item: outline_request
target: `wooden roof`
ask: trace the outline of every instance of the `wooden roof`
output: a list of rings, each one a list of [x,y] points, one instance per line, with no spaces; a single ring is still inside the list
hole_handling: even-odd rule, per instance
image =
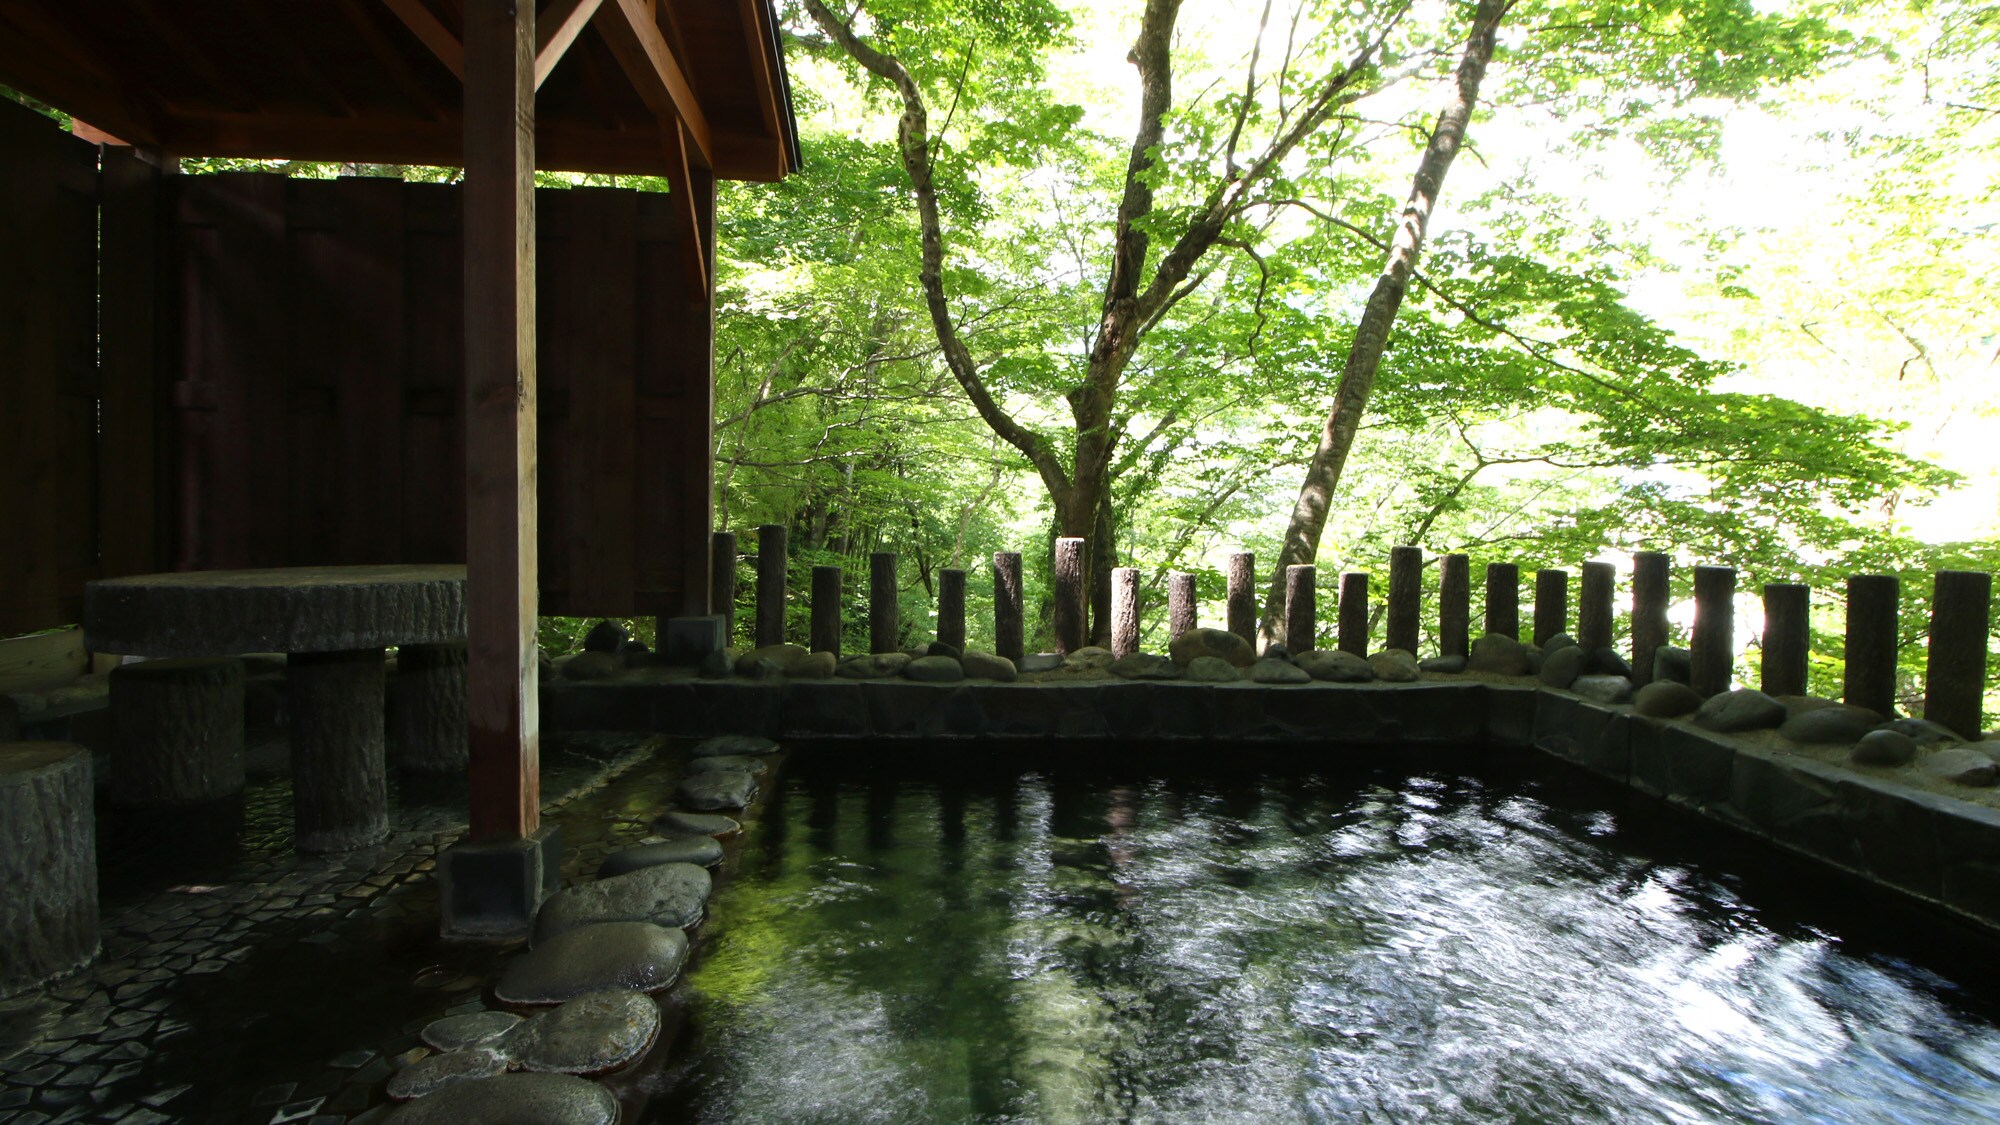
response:
[[[256,157],[341,162],[463,166],[459,37],[463,0],[0,0],[0,82],[72,114],[113,137],[180,156]],[[573,171],[676,176],[684,133],[687,158],[725,179],[774,181],[798,166],[797,140],[771,0],[539,0],[542,85],[536,99],[537,167]]]

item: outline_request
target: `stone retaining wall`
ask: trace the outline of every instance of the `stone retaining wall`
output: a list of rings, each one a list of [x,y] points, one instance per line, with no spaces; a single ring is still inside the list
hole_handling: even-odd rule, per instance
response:
[[[811,741],[1084,739],[1312,744],[1354,748],[1414,745],[1536,749],[1689,811],[1920,900],[2000,933],[2000,810],[1670,720],[1640,717],[1627,705],[1601,705],[1564,691],[1530,685],[1447,679],[1413,683],[1273,685],[1127,681],[926,684],[901,680],[767,681],[672,679],[546,684],[541,697],[542,722],[551,729],[646,730],[686,738],[732,732]]]

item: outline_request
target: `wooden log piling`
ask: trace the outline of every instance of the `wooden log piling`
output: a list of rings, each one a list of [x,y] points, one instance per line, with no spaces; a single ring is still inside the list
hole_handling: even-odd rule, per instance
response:
[[[1053,619],[1056,653],[1067,655],[1086,646],[1088,642],[1086,606],[1088,590],[1086,539],[1079,537],[1059,537],[1055,543],[1054,572],[1052,586],[1054,598]]]
[[[966,571],[959,568],[944,568],[939,571],[937,592],[938,616],[936,640],[963,654],[966,646]]]
[[[1763,586],[1762,595],[1765,618],[1760,658],[1760,689],[1772,696],[1806,694],[1809,651],[1810,588],[1802,583],[1768,583]]]
[[[732,532],[718,531],[711,536],[711,552],[709,614],[723,617],[725,646],[733,643],[735,635],[735,605],[737,593],[736,557],[737,553],[736,535]]]
[[[1022,555],[1018,552],[996,552],[994,557],[995,653],[1012,661],[1019,661],[1024,656],[1024,607],[1022,577]]]
[[[1197,605],[1195,575],[1187,572],[1173,571],[1168,574],[1168,593],[1169,601],[1168,618],[1170,642],[1197,627]]]
[[[1633,557],[1633,607],[1631,627],[1633,653],[1634,683],[1642,686],[1652,681],[1655,654],[1658,647],[1667,644],[1670,634],[1667,614],[1669,605],[1670,559],[1664,552],[1636,552]]]
[[[1255,555],[1249,552],[1237,552],[1230,555],[1227,561],[1226,627],[1228,631],[1241,637],[1255,646],[1257,621],[1255,570]]]
[[[1285,582],[1286,600],[1285,623],[1285,645],[1288,652],[1293,656],[1316,649],[1317,643],[1316,612],[1316,568],[1311,565],[1289,565],[1286,569]]]
[[[1440,559],[1439,610],[1439,651],[1442,656],[1465,656],[1469,654],[1470,602],[1469,558],[1463,554],[1447,554]]]
[[[1111,650],[1118,659],[1135,654],[1139,651],[1140,620],[1138,599],[1139,587],[1139,570],[1134,567],[1117,567],[1112,570],[1111,604]]]
[[[811,575],[810,608],[810,650],[831,652],[837,657],[841,654],[842,632],[842,601],[843,569],[839,566],[814,566]]]
[[[1581,647],[1591,652],[1612,647],[1616,569],[1611,563],[1590,561],[1582,563],[1577,622],[1577,640]]]
[[[1543,645],[1552,637],[1565,631],[1568,617],[1568,571],[1561,569],[1546,568],[1537,570],[1535,578],[1535,596],[1533,612],[1533,644]]]
[[[785,614],[788,529],[779,525],[763,525],[758,528],[755,646],[762,648],[783,643],[785,639]]]
[[[1965,739],[1979,739],[1983,728],[1982,706],[1989,644],[1992,576],[1982,572],[1945,570],[1935,575],[1926,676],[1925,718],[1951,729]]]
[[[1519,603],[1520,577],[1518,565],[1509,563],[1489,563],[1486,568],[1486,594],[1484,610],[1484,631],[1488,634],[1496,634],[1519,640]]]
[[[1415,653],[1418,645],[1422,605],[1422,576],[1423,554],[1421,548],[1409,545],[1399,545],[1390,548],[1390,566],[1386,647]]]
[[[1337,648],[1364,657],[1368,655],[1369,630],[1368,575],[1364,572],[1346,572],[1341,575],[1337,610],[1338,616]]]
[[[898,555],[893,552],[875,552],[870,555],[869,628],[871,653],[889,653],[901,650],[899,605]]]
[[[1728,691],[1733,677],[1734,647],[1734,598],[1737,576],[1735,568],[1703,565],[1695,568],[1696,617],[1693,632],[1691,658],[1692,666],[1691,685],[1696,692],[1705,697]]]

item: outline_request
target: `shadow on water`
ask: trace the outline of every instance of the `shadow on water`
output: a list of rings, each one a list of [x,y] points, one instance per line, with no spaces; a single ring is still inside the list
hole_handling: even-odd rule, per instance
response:
[[[891,753],[822,747],[796,752],[731,884],[714,905],[707,950],[692,974],[692,1028],[674,1064],[679,1080],[651,1118],[657,1122],[1012,1121],[1959,1121],[2000,1119],[2000,985],[1990,937],[1529,754],[1213,752],[1051,746],[1043,753],[936,746]]]

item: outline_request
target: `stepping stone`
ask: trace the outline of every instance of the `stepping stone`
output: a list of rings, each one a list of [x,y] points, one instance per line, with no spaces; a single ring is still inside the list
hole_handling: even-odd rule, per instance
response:
[[[778,744],[769,738],[753,735],[729,734],[708,738],[697,744],[691,751],[691,756],[695,758],[770,754],[778,749]]]
[[[767,764],[753,757],[740,755],[718,755],[692,759],[688,768],[690,774],[723,771],[732,771],[746,773],[756,776],[761,775],[768,769]]]
[[[483,1125],[616,1125],[620,1111],[615,1096],[598,1084],[571,1075],[522,1073],[500,1075],[457,1083],[402,1107],[389,1119],[392,1125],[465,1125],[474,1121]]]
[[[1220,683],[1225,682],[1237,682],[1240,678],[1240,672],[1236,666],[1220,658],[1211,656],[1194,657],[1187,665],[1182,678],[1188,681]]]
[[[1329,682],[1346,683],[1368,682],[1375,679],[1375,671],[1368,660],[1353,653],[1342,650],[1315,650],[1298,655],[1293,662],[1315,679]]]
[[[1696,725],[1720,733],[1732,733],[1778,727],[1785,719],[1785,707],[1770,695],[1751,689],[1741,689],[1715,695],[1702,703],[1695,713],[1693,720]]]
[[[1271,658],[1259,658],[1250,667],[1248,677],[1251,681],[1266,684],[1303,684],[1312,682],[1312,678],[1307,672],[1288,661]]]
[[[667,863],[561,890],[546,900],[537,914],[534,943],[536,947],[558,935],[591,924],[609,922],[649,922],[659,926],[685,928],[699,922],[713,883],[708,870],[690,863]]]
[[[1419,669],[1414,654],[1400,649],[1388,649],[1371,655],[1367,662],[1377,678],[1386,682],[1415,682],[1419,676]]]
[[[699,773],[683,779],[677,787],[677,795],[681,803],[697,810],[740,809],[746,807],[755,797],[757,790],[757,780],[748,774],[730,771]]]
[[[657,816],[651,825],[654,831],[666,836],[707,836],[719,839],[731,837],[741,832],[741,824],[732,818],[718,814],[677,810],[670,810]]]
[[[472,1047],[428,1056],[396,1072],[387,1082],[384,1093],[400,1102],[420,1098],[454,1084],[501,1074],[507,1070],[507,1058],[499,1052],[487,1047]]]
[[[529,1022],[510,1044],[508,1053],[515,1066],[526,1071],[592,1075],[603,1074],[622,1068],[645,1054],[657,1037],[662,1021],[657,1003],[645,994],[629,990],[607,990],[578,997]]]
[[[961,661],[965,677],[972,679],[982,679],[1000,682],[1013,682],[1017,675],[1017,670],[1013,661],[995,654],[976,650],[967,650]]]
[[[654,994],[672,986],[687,956],[688,945],[685,933],[648,922],[620,922],[590,924],[556,935],[509,962],[494,990],[495,998],[505,1004],[531,1006],[558,1004],[589,993],[615,989],[630,989]],[[461,1120],[483,1120],[472,1116]]]
[[[1908,736],[1893,730],[1882,729],[1871,731],[1861,736],[1849,754],[1849,760],[1857,764],[1891,767],[1903,766],[1914,760],[1917,752],[1917,743]]]
[[[1656,718],[1676,718],[1693,712],[1701,706],[1701,698],[1691,687],[1679,682],[1668,680],[1657,680],[1640,688],[1635,697],[1635,708],[1638,714]]]
[[[522,1021],[521,1017],[511,1013],[495,1011],[484,1011],[439,1019],[425,1026],[419,1034],[420,1039],[429,1046],[439,1051],[456,1051],[466,1048],[492,1044],[512,1032]]]
[[[648,868],[671,864],[690,864],[711,868],[723,859],[723,847],[713,836],[699,835],[632,847],[607,856],[598,870],[597,879],[606,880]]]

